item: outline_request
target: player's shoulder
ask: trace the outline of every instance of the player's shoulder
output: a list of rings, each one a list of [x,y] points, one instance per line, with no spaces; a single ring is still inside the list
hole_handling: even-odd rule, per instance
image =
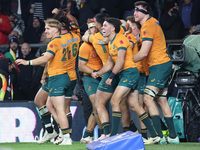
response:
[[[118,33],[116,36],[116,40],[122,40],[127,41],[128,40],[126,36],[123,34]]]
[[[144,26],[152,27],[152,29],[155,25],[159,25],[159,21],[155,18],[153,17],[149,17],[145,23],[144,22]]]
[[[129,41],[125,35],[121,34],[116,34],[116,35],[113,40],[113,41],[110,42],[110,44],[121,45],[125,43],[128,43]]]
[[[99,38],[103,37],[103,36],[102,32],[100,32],[92,34],[95,38]]]
[[[61,37],[62,36],[58,36],[54,38],[48,43],[51,44],[60,43]]]
[[[81,44],[81,48],[88,48],[93,47],[92,44],[91,44],[87,42],[84,42]]]
[[[132,33],[130,33],[126,36],[129,41],[133,41],[136,42],[137,41],[135,37]]]

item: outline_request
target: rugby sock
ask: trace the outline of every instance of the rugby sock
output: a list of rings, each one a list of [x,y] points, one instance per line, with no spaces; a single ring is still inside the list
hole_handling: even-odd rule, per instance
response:
[[[52,116],[53,120],[53,125],[56,132],[59,133],[59,128],[57,123],[53,117]]]
[[[72,129],[72,113],[70,111],[67,115],[66,113],[69,125],[69,129]]]
[[[162,120],[160,118],[161,126],[162,131],[163,130],[167,130],[168,129]]]
[[[153,125],[153,124],[150,119],[147,113],[146,112],[144,113],[143,114],[139,116],[139,118],[144,124],[146,126],[150,133],[151,137],[156,137],[158,135]]]
[[[105,122],[102,124],[103,130],[103,134],[107,135],[110,134],[110,123],[109,122]]]
[[[160,120],[160,116],[151,116],[152,121],[155,128],[159,136],[159,137],[163,138],[163,133],[162,132]]]
[[[147,139],[147,132],[148,132],[147,128],[143,128],[145,129],[141,129],[140,132],[141,133],[143,138]]]
[[[48,110],[45,105],[43,106],[40,108],[39,107],[39,112],[41,116],[41,119],[44,124],[45,128],[46,129],[48,133],[53,133],[53,128],[51,124],[51,120],[50,117],[51,119],[51,114]]]
[[[130,127],[123,127],[123,132],[130,131]]]
[[[137,130],[137,126],[136,128],[134,121],[132,119],[130,122],[130,130],[134,132],[138,131]]]
[[[64,128],[66,129],[61,129],[63,135],[70,133],[70,129],[68,128]]]
[[[93,133],[94,132],[86,129],[84,133],[83,138],[85,138],[89,136],[92,137]]]
[[[104,128],[100,129],[102,135],[103,133],[103,129]]]
[[[176,138],[177,134],[176,133],[174,124],[173,119],[173,117],[164,117],[165,120],[169,130],[169,137],[172,138]]]
[[[112,114],[112,126],[111,135],[110,136],[116,135],[118,131],[118,129],[120,122],[121,116],[121,112],[113,111]]]

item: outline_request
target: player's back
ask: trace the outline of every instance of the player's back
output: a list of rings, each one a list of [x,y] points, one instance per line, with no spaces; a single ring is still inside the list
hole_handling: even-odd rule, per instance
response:
[[[67,33],[61,35],[60,42],[61,40],[61,46],[63,49],[63,54],[64,54],[62,58],[61,57],[61,61],[65,61],[67,62],[66,65],[67,71],[69,75],[71,80],[77,79],[76,78],[75,72],[76,60],[79,48],[80,41],[80,37],[79,35],[72,32],[71,33],[67,32]],[[70,74],[70,73],[72,73],[71,77]]]

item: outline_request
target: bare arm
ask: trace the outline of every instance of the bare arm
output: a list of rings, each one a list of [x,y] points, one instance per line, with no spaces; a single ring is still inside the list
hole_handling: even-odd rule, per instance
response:
[[[132,50],[134,48],[134,44],[131,42],[130,42]]]
[[[90,35],[89,31],[88,29],[82,37],[82,40],[85,42],[89,42],[88,39]]]
[[[114,65],[114,61],[112,59],[110,55],[108,59],[108,60],[104,66],[98,71],[98,73],[100,76],[112,69]]]
[[[104,66],[97,72],[94,72],[90,75],[94,78],[96,78],[101,76],[105,73],[112,69],[114,65],[114,63],[110,55],[108,59],[108,60]]]
[[[46,64],[46,65],[43,72],[42,78],[44,81],[47,77],[48,79],[48,69],[47,68],[48,64]]]
[[[69,20],[71,23],[76,23],[74,24],[78,25],[78,23],[77,19],[68,12],[66,15],[66,16]],[[60,10],[61,9],[55,8],[52,10],[52,14],[58,14]]]
[[[124,26],[126,29],[127,31],[129,27],[129,24],[124,20],[120,20],[121,22],[121,26]]]
[[[79,66],[79,70],[82,72],[86,73],[91,74],[94,70],[89,67],[86,65],[88,63],[84,61],[79,59],[78,66]]]
[[[128,30],[123,34],[126,36],[130,33],[132,33],[132,28],[129,27]]]
[[[19,64],[26,65],[35,65],[33,66],[40,65],[46,63],[51,59],[55,56],[54,55],[48,52],[45,52],[44,55],[35,59],[27,61],[22,59],[17,59],[16,62],[19,66]]]
[[[118,50],[118,57],[112,72],[115,74],[116,74],[121,70],[123,66],[125,61],[126,51],[124,50]]]
[[[152,42],[150,41],[143,41],[142,44],[141,48],[138,53],[134,56],[134,62],[137,62],[143,60],[146,56],[147,58],[147,54],[148,55],[152,45]]]
[[[110,55],[109,58],[105,65],[104,64],[103,68],[98,71],[99,75],[101,75],[107,72],[112,69],[113,65],[114,67],[112,72],[115,74],[116,74],[121,70],[123,66],[125,61],[126,51],[124,50],[118,50],[118,57],[116,62],[115,64],[111,57]]]
[[[78,22],[76,18],[69,13],[67,13],[66,17],[71,21],[69,22],[76,23],[74,24],[78,25]]]
[[[105,83],[108,85],[111,85],[113,79],[117,73],[121,70],[123,66],[125,61],[126,51],[124,50],[118,50],[118,57],[112,72],[109,77],[106,81]]]
[[[48,76],[47,63],[46,65],[43,72],[40,83],[43,85],[45,84],[45,79],[49,77]]]

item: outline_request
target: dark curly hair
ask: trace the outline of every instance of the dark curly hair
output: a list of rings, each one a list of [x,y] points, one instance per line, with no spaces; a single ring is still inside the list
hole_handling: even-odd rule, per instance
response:
[[[115,27],[115,31],[117,34],[120,30],[121,21],[117,18],[109,17],[104,20],[106,21],[110,24],[111,24]]]
[[[70,21],[66,16],[67,16],[68,11],[64,10],[65,9],[60,9],[58,13],[59,14],[54,14],[53,19],[55,19],[59,21],[63,26],[61,26],[65,29],[71,34],[71,32],[78,33],[78,29],[79,29],[77,26],[73,27]]]

